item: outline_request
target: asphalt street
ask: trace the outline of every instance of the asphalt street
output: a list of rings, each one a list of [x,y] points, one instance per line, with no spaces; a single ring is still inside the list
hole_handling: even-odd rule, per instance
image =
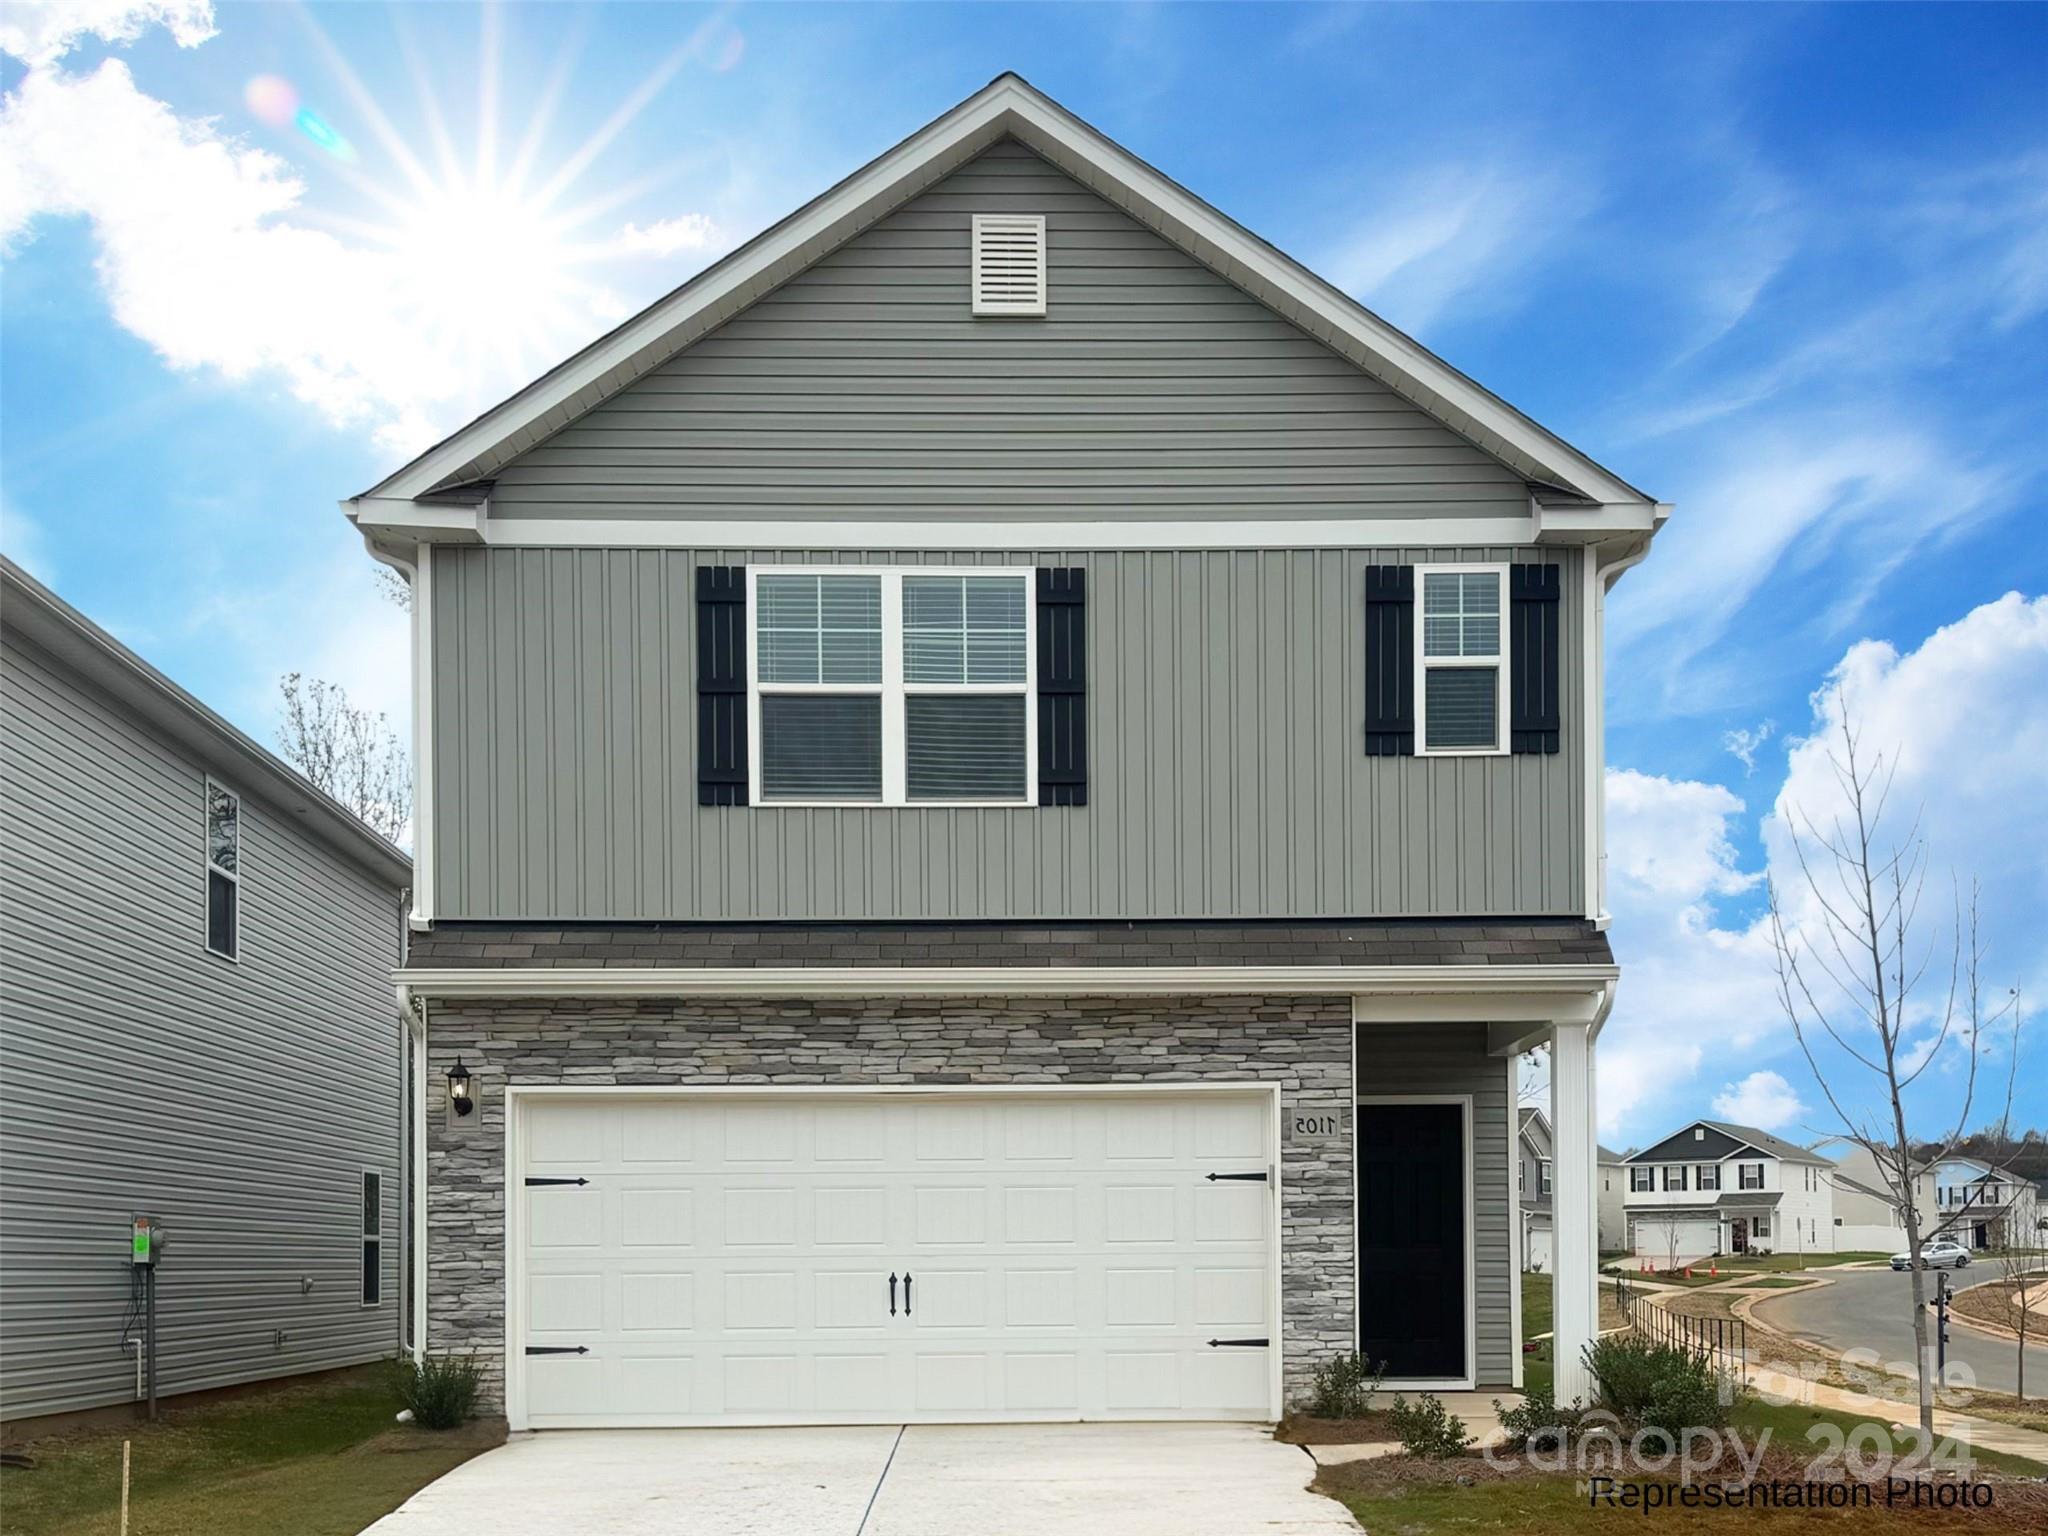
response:
[[[1833,1283],[1774,1295],[1754,1309],[1760,1318],[1778,1329],[1840,1350],[1876,1349],[1882,1361],[1902,1374],[1911,1375],[1914,1356],[1909,1273],[1883,1270],[1826,1269],[1817,1272],[1832,1277]],[[1949,1362],[1961,1361],[1974,1372],[1976,1385],[2010,1394],[2016,1387],[2018,1349],[2016,1343],[1952,1324],[1948,1352]],[[2048,1349],[2029,1346],[2025,1362],[2029,1395],[2048,1395]],[[1978,1263],[1952,1274],[1956,1290],[1998,1278],[1995,1265]],[[1928,1274],[1927,1296],[1934,1295],[1935,1276]]]

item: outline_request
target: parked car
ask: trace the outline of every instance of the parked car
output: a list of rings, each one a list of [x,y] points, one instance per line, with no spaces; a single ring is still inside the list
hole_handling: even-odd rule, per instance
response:
[[[1969,1252],[1958,1243],[1948,1240],[1941,1240],[1923,1245],[1921,1252],[1922,1266],[1928,1268],[1950,1267],[1960,1269],[1970,1262]],[[1893,1271],[1905,1271],[1912,1262],[1910,1251],[1893,1254],[1889,1261]]]

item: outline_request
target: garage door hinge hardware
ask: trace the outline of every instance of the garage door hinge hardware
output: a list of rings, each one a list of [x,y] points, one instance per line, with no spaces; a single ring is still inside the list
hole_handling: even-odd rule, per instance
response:
[[[529,1346],[525,1347],[524,1353],[529,1356],[556,1355],[572,1354],[581,1356],[589,1352],[587,1346]]]
[[[1256,1172],[1224,1173],[1213,1172],[1206,1175],[1207,1181],[1250,1181],[1267,1182],[1269,1175],[1265,1170]]]
[[[527,1187],[542,1186],[560,1186],[565,1185],[584,1186],[589,1182],[586,1178],[526,1177],[523,1182]]]
[[[1207,1341],[1209,1347],[1270,1347],[1269,1338],[1217,1339],[1213,1338]]]

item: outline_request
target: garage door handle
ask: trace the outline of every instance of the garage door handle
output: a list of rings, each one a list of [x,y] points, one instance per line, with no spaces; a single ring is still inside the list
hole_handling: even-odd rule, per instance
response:
[[[906,1317],[911,1315],[911,1293],[912,1277],[910,1273],[906,1271],[903,1278],[904,1290],[904,1313]]]
[[[524,1352],[527,1356],[538,1356],[571,1354],[580,1356],[588,1353],[587,1346],[526,1346]]]
[[[1267,1337],[1254,1338],[1222,1339],[1213,1338],[1207,1341],[1209,1347],[1270,1347],[1270,1341]]]
[[[588,1182],[587,1178],[528,1177],[524,1179],[525,1187],[570,1185],[575,1186],[585,1186]]]
[[[1267,1182],[1269,1173],[1263,1171],[1257,1172],[1225,1173],[1212,1172],[1206,1175],[1207,1181],[1250,1181]]]
[[[893,1272],[888,1276],[889,1298],[889,1310],[892,1317],[897,1314],[896,1289],[898,1281],[897,1275]]]

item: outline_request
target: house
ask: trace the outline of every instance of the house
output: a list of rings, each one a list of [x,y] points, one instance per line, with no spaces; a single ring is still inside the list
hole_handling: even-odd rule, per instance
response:
[[[1714,1120],[1699,1120],[1625,1160],[1629,1183],[1624,1196],[1629,1226],[1629,1245],[1636,1257],[1671,1269],[1689,1261],[1742,1252],[1834,1252],[1833,1165],[1828,1159],[1755,1128]]]
[[[2043,1223],[2039,1193],[2033,1182],[2014,1170],[1976,1157],[1951,1156],[1933,1164],[1938,1234],[1978,1250],[2039,1245],[2048,1229]]]
[[[1088,1418],[1271,1419],[1327,1358],[1360,1347],[1404,1384],[1511,1386],[1520,1377],[1513,1126],[1518,1055],[1551,1049],[1559,1391],[1588,1396],[1579,1357],[1596,1324],[1593,1046],[1617,982],[1601,899],[1601,623],[1608,586],[1645,553],[1666,511],[1023,82],[1007,74],[345,506],[373,553],[412,581],[420,782],[412,953],[399,979],[425,1066],[420,1350],[476,1352],[515,1427]]]
[[[1521,1253],[1523,1271],[1549,1271],[1553,1262],[1551,1203],[1553,1172],[1552,1140],[1549,1122],[1540,1109],[1525,1106],[1518,1111],[1518,1191],[1521,1220]],[[1595,1146],[1598,1175],[1596,1226],[1599,1253],[1619,1252],[1624,1242],[1623,1187],[1625,1176],[1620,1155],[1602,1146]]]
[[[1836,1136],[1818,1141],[1808,1150],[1831,1159],[1835,1167],[1828,1176],[1833,1192],[1835,1250],[1839,1252],[1876,1251],[1889,1253],[1903,1250],[1908,1244],[1907,1221],[1902,1202],[1869,1149],[1848,1136]],[[1939,1227],[1939,1218],[1933,1167],[1929,1164],[1916,1164],[1911,1191],[1923,1237],[1933,1237]]]
[[[155,1387],[159,1397],[394,1356],[402,1339],[404,1039],[389,976],[402,957],[409,860],[285,765],[12,564],[0,560],[0,1161],[0,1416],[8,1421],[130,1402],[149,1391],[148,1295],[153,1287]]]

